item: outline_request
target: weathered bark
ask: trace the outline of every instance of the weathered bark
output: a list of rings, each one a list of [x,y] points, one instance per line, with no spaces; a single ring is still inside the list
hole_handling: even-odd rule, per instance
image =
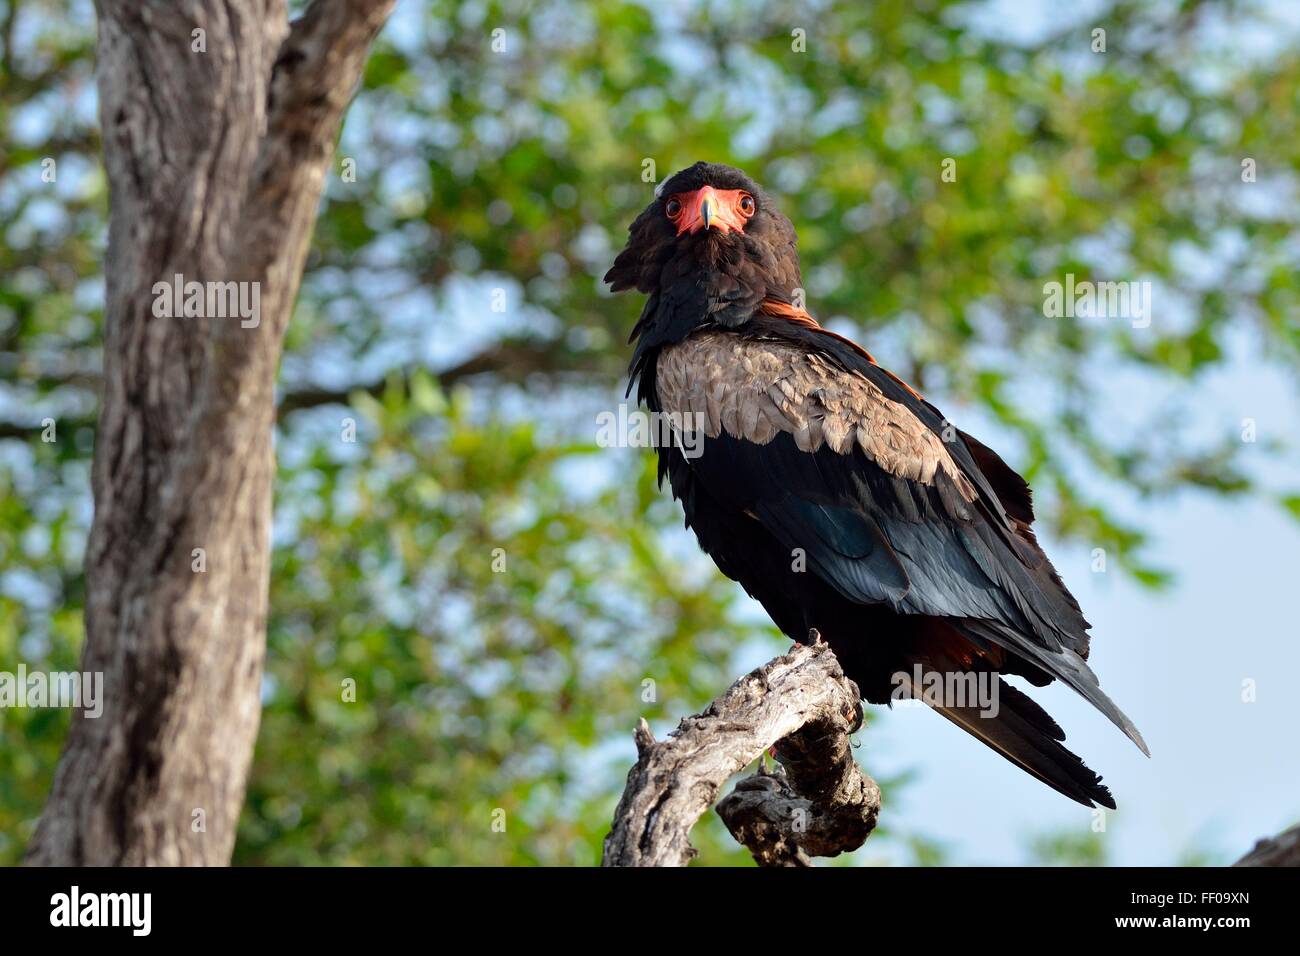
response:
[[[718,803],[716,810],[733,836],[750,850],[756,862],[763,866],[812,866],[810,856],[832,857],[862,846],[876,825],[881,801],[879,786],[863,773],[853,757],[849,735],[855,727],[844,728],[836,715],[833,719],[818,718],[774,746],[779,763],[775,773],[767,773],[761,762],[757,772],[738,783],[732,793]]]
[[[1296,825],[1273,838],[1260,839],[1249,853],[1236,862],[1233,866],[1286,867],[1300,867],[1300,825]]]
[[[95,511],[86,557],[87,595],[83,669],[104,674],[105,707],[98,720],[75,716],[45,811],[28,852],[28,863],[65,865],[226,864],[229,860],[257,728],[267,605],[275,375],[339,121],[354,91],[370,44],[391,10],[393,0],[318,0],[290,27],[283,0],[99,0],[98,77],[102,134],[111,196],[106,277],[104,385],[92,480]],[[238,318],[154,316],[155,282],[256,282],[261,320],[252,328]],[[195,29],[205,30],[206,53],[193,50]]]
[[[844,675],[828,644],[818,641],[814,639],[741,678],[700,715],[686,718],[666,741],[656,743],[644,719],[634,733],[640,758],[632,769],[604,846],[603,866],[684,866],[697,854],[689,842],[689,830],[713,802],[725,781],[775,745],[786,771],[773,775],[762,770],[743,781],[717,808],[730,829],[762,865],[809,865],[809,855],[831,856],[860,847],[875,826],[881,791],[854,761],[848,737],[862,720],[857,686]]]

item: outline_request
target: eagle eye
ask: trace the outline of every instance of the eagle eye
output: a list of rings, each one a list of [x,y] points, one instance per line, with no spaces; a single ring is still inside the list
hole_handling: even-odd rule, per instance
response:
[[[682,213],[682,204],[679,199],[674,197],[669,199],[665,205],[665,213],[669,219],[676,219]]]
[[[745,217],[752,217],[756,210],[756,206],[755,201],[751,195],[747,193],[743,193],[739,199],[738,205],[741,212]]]

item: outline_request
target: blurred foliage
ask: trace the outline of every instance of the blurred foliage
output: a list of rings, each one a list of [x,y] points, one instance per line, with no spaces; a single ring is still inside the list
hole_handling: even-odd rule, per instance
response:
[[[383,35],[345,127],[286,352],[265,711],[236,857],[238,863],[592,863],[632,754],[629,730],[643,713],[661,734],[717,694],[735,675],[736,651],[773,633],[695,551],[642,450],[594,448],[593,414],[620,401],[627,332],[641,303],[608,295],[599,279],[653,187],[641,174],[650,159],[658,179],[699,158],[735,162],[775,193],[799,229],[810,309],[961,415],[983,415],[1012,436],[1005,454],[1036,483],[1042,520],[1055,534],[1110,551],[1118,565],[1150,585],[1165,579],[1143,556],[1143,526],[1113,507],[1116,489],[1153,497],[1192,487],[1218,494],[1271,494],[1300,518],[1300,489],[1274,487],[1257,476],[1287,450],[1273,439],[1244,447],[1237,419],[1198,423],[1191,409],[1202,382],[1235,357],[1295,370],[1300,358],[1296,177],[1300,167],[1300,57],[1270,2],[1115,3],[1086,20],[1064,11],[1031,38],[999,6],[899,0],[798,3],[464,2],[407,0]],[[77,659],[100,341],[106,183],[99,160],[93,80],[93,9],[88,0],[0,0],[0,669],[68,669]],[[18,859],[49,785],[67,715],[0,710],[0,863]],[[1148,329],[1117,320],[1045,320],[1042,284],[1065,277],[1152,280],[1157,314]],[[709,863],[745,861],[711,814],[696,835]],[[1037,858],[1100,863],[1095,844],[1071,837],[1038,842]],[[899,858],[937,864],[945,852],[919,834],[898,834]],[[1093,26],[1107,29],[1107,52],[1091,52]],[[57,421],[57,442],[40,441],[44,418]],[[1255,160],[1258,182],[1241,182],[1244,157]],[[956,159],[956,182],[940,180],[943,159]]]
[[[1106,866],[1109,862],[1107,845],[1101,833],[1079,830],[1037,834],[1031,837],[1028,842],[1030,865],[1041,866],[1059,865],[1064,866]]]

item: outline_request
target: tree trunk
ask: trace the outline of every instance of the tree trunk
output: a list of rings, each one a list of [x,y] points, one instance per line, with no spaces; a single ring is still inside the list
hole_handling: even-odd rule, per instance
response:
[[[30,863],[67,865],[228,864],[259,720],[268,590],[275,376],[339,122],[358,81],[367,52],[394,0],[318,0],[290,27],[283,0],[99,0],[98,77],[101,123],[111,198],[106,275],[104,384],[93,471],[94,518],[86,556],[86,636],[82,670],[103,673],[105,706],[97,720],[75,714],[50,797],[27,854]],[[246,316],[218,318],[206,297],[202,316],[161,317],[155,286],[179,275],[183,283],[246,283]]]

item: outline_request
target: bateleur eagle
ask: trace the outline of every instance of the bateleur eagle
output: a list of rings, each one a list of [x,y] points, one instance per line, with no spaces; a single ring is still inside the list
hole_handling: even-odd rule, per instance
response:
[[[657,447],[660,483],[666,475],[703,550],[765,608],[778,627],[796,642],[820,631],[868,703],[915,696],[1043,782],[1084,805],[1115,805],[1101,779],[1061,743],[1066,735],[1044,709],[999,676],[1013,673],[1040,687],[1059,679],[1088,699],[1147,753],[1137,728],[1102,691],[1088,664],[1089,624],[1035,539],[1030,488],[994,451],[949,424],[939,410],[850,340],[823,329],[793,298],[802,285],[794,227],[762,189],[734,167],[700,162],[673,175],[630,227],[628,243],[604,278],[616,292],[632,288],[649,296],[632,333],[631,387],[652,412],[671,413],[703,439],[698,455],[683,455],[684,441]],[[918,687],[934,675],[981,679],[996,687],[996,705]]]

